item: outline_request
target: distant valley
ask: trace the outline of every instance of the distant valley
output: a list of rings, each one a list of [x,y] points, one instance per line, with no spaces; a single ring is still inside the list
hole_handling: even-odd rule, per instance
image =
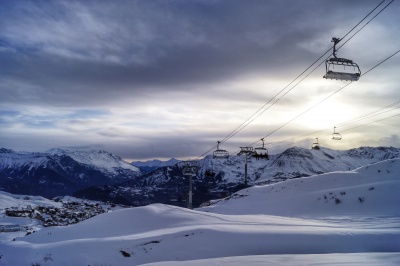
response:
[[[49,197],[71,195],[82,198],[105,201],[133,206],[141,206],[153,203],[164,203],[186,207],[189,187],[189,178],[182,173],[185,163],[175,159],[164,162],[156,160],[145,162],[134,162],[130,164],[121,158],[106,151],[98,150],[81,150],[53,149],[45,153],[16,152],[2,147],[0,151],[0,189],[10,193],[34,195]],[[277,155],[270,155],[269,160],[250,157],[248,164],[248,185],[259,185],[275,183],[290,179],[337,171],[348,171],[366,165],[388,159],[400,157],[400,149],[392,147],[362,147],[355,149],[339,151],[321,147],[321,150],[312,150],[296,147],[292,147]],[[193,178],[193,205],[197,207],[210,200],[224,197],[244,188],[244,155],[234,155],[226,159],[214,159],[211,155],[195,162],[199,167],[197,174]]]

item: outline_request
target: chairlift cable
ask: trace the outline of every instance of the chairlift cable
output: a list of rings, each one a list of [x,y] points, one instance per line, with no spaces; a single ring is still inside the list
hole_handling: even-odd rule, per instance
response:
[[[246,122],[250,120],[252,118],[279,95],[300,77],[308,70],[314,65],[331,50],[333,49],[331,48],[330,48],[322,55],[317,59],[308,67],[287,85],[276,94],[267,102],[261,107],[252,115],[248,118],[239,126],[224,138],[221,142],[221,143],[225,142],[235,135],[243,129],[249,124],[252,122],[262,114],[276,103],[281,97],[276,101],[270,105],[267,109],[262,112],[256,117],[248,123],[246,125]],[[300,83],[304,78],[303,79],[282,96],[284,96],[285,95]],[[312,73],[315,69],[314,70],[309,73]],[[319,67],[321,64],[317,66]]]
[[[382,0],[384,1],[380,1],[382,2],[380,3],[369,13],[357,24],[347,33],[339,40],[342,40],[343,39],[359,25],[370,15],[382,4],[387,0]],[[384,10],[382,9],[374,18],[381,12]],[[392,3],[389,3],[384,9],[390,4]],[[394,0],[392,0],[393,3]],[[343,43],[342,47],[344,45]]]
[[[224,142],[228,140],[246,127],[270,108],[282,98],[292,90],[306,78],[312,73],[321,65],[325,62],[326,59],[323,61],[296,84],[289,90],[282,95],[275,101],[269,106],[255,117],[253,117],[268,104],[273,100],[301,76],[314,65],[333,48],[330,48],[307,68],[286,86],[280,91],[272,98],[247,119],[238,127],[233,131],[226,137],[221,141]],[[348,35],[356,28],[369,16],[383,3],[387,0],[383,0],[348,32],[341,38],[340,37],[339,42],[345,38]],[[360,29],[341,45],[338,49],[344,45],[360,31],[393,2],[393,0],[382,9],[371,19]],[[249,121],[252,117],[253,119]]]
[[[342,127],[346,125],[354,123],[358,121],[373,117],[374,116],[380,115],[386,113],[400,108],[400,107],[395,107],[386,111],[380,110],[376,112],[371,114],[371,113],[365,115],[358,118],[354,119],[349,122],[347,122],[340,124],[336,124],[339,126],[337,127]],[[384,112],[379,112],[382,111]]]
[[[246,127],[267,110],[271,107],[284,96],[297,86],[301,82],[318,68],[324,61],[323,61],[315,68],[302,79],[288,91],[269,106],[268,108],[257,115],[257,113],[261,111],[267,105],[273,100],[294,82],[306,72],[331,50],[333,49],[330,48],[294,79],[267,102],[253,114],[223,139],[221,140],[221,144],[227,141],[238,133]],[[384,0],[380,3],[370,12],[358,23],[339,40],[342,40],[359,25],[384,2],[387,0]],[[204,153],[197,158],[198,159],[202,157],[212,151],[216,146],[215,144],[214,146]],[[387,6],[391,4],[394,0],[392,0],[390,3],[371,19],[367,24],[371,21],[384,10]],[[366,26],[365,24],[361,29],[356,32],[351,38],[355,36],[360,30]],[[349,40],[348,40],[339,47],[339,48],[346,44]],[[365,74],[372,70],[372,69],[364,73]],[[251,118],[252,120],[248,122]],[[255,117],[253,116],[258,115]]]
[[[371,124],[385,120],[391,118],[398,116],[400,116],[400,114],[395,114],[397,115],[392,115],[392,116],[381,119],[368,123],[353,127],[354,128],[345,129],[347,130],[342,130],[342,132],[348,131],[353,129],[365,126]]]
[[[389,110],[382,112],[380,111],[387,109],[387,108],[392,106],[398,104],[400,101],[393,103],[378,109],[378,110],[369,113],[365,115],[363,115],[354,119],[349,120],[342,123],[337,124],[335,124],[340,126],[335,128],[344,127],[342,126],[352,124],[354,123],[364,119],[370,118],[374,116],[383,114],[394,110],[400,108],[400,107],[393,108]],[[299,136],[289,139],[285,140],[281,140],[274,142],[269,142],[268,145],[272,145],[272,147],[278,147],[290,145],[291,144],[284,144],[280,146],[279,145],[277,146],[273,144],[275,143],[288,142],[295,143],[299,143],[297,142],[293,142],[294,140],[309,136],[321,135],[321,133],[328,130],[327,128],[303,134]],[[342,132],[347,130],[348,129],[344,130],[341,130]],[[299,141],[302,142],[304,141]]]
[[[398,116],[400,116],[400,114],[396,114],[391,116],[377,120],[367,123],[350,128],[340,131],[343,132],[350,131],[357,128],[372,124],[378,122],[382,121]],[[300,140],[295,142],[287,143],[289,144],[276,145],[272,145],[271,148],[276,148],[283,147],[299,143],[309,141],[311,140],[308,138],[306,139]],[[323,137],[331,136],[331,133],[330,133],[322,136]],[[321,135],[320,137],[318,138],[321,138]],[[281,142],[283,141],[278,141]]]
[[[287,91],[277,99],[269,106],[264,110],[260,113],[243,127],[242,129],[251,123],[265,112],[270,108],[282,98],[292,90],[298,85],[306,78],[318,68],[325,61],[323,61],[318,65],[310,72],[298,82],[290,89]],[[239,131],[232,135],[232,137],[238,133]],[[328,50],[323,56],[328,52],[331,50]],[[250,145],[257,143],[255,142]],[[230,136],[227,140],[231,138]],[[322,56],[318,59],[319,60]],[[273,97],[276,98],[276,96]]]
[[[333,49],[333,57],[326,60],[326,73],[322,78],[331,79],[338,79],[348,81],[358,81],[361,76],[361,71],[358,65],[351,60],[343,58],[337,58],[337,51],[345,44],[349,41],[365,27],[391,4],[392,4],[394,0],[392,0],[374,16],[366,23],[359,29],[338,48],[335,47],[343,39],[333,37],[331,42],[334,42]],[[346,67],[353,67],[355,71],[351,72],[346,71],[346,72],[335,71],[335,66],[343,66],[346,70]],[[364,19],[368,18],[366,16]],[[372,10],[370,14],[373,12]]]
[[[340,46],[336,49],[338,50],[354,37],[357,34],[365,27],[374,19],[384,10],[391,4],[395,1],[393,0],[390,2],[382,9],[376,14],[365,24],[359,29],[350,37]],[[353,30],[364,20],[375,10],[386,0],[384,0],[373,10],[359,23],[350,31],[341,39],[340,40],[340,41],[345,37]]]
[[[290,120],[273,131],[271,132],[267,135],[264,137],[267,137],[271,135],[279,130],[288,124],[295,120],[309,111],[323,102],[334,95],[335,94],[339,92],[345,88],[352,83],[350,82],[338,90],[326,97],[322,100],[316,104],[304,111],[295,117]]]
[[[265,138],[271,135],[279,130],[285,126],[298,118],[317,106],[334,95],[342,90],[352,83],[353,82],[349,82],[349,83],[342,87],[325,98],[316,104],[304,111],[300,114],[295,117],[279,127],[265,136],[263,137]],[[388,57],[370,69],[363,74],[362,76],[365,75],[391,58],[395,55],[400,52],[400,50],[398,50],[398,51]]]
[[[400,48],[399,50],[384,60],[382,61],[378,64],[373,67],[363,74],[361,76],[367,75],[366,74],[374,69],[386,61],[400,52]]]

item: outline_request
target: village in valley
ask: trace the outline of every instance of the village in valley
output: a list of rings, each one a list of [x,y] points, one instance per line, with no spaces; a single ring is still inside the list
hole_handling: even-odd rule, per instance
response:
[[[55,226],[64,226],[77,223],[103,213],[126,207],[126,206],[117,205],[110,203],[104,203],[69,197],[57,197],[52,200],[47,200],[46,204],[40,205],[32,204],[28,204],[31,199],[29,196],[23,196],[13,195],[18,201],[26,203],[16,203],[15,206],[8,207],[0,210],[1,221],[7,221],[5,222],[0,222],[0,232],[16,232],[20,231],[25,232],[28,234],[35,232],[34,225],[46,227]],[[27,219],[31,221],[30,223],[26,223]]]

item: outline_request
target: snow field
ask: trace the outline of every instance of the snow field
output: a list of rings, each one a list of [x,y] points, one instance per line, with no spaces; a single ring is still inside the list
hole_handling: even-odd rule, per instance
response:
[[[14,206],[27,207],[29,204],[32,208],[39,205],[42,206],[49,206],[60,207],[62,203],[57,203],[40,196],[21,195],[17,195],[5,192],[4,191],[0,191],[0,210],[3,210],[7,208],[16,207]]]
[[[143,207],[121,210],[101,215],[72,226],[46,228],[34,234],[0,245],[2,256],[0,265],[28,265],[36,262],[42,265],[138,265],[151,262],[190,260],[239,256],[275,254],[316,254],[370,252],[400,252],[400,218],[383,219],[343,220],[333,220],[329,221],[262,215],[222,215],[189,210],[166,205],[156,204]],[[122,251],[127,253],[130,257],[123,257]],[[17,257],[16,254],[25,254]]]
[[[265,255],[253,256],[231,257],[220,258],[178,262],[178,261],[143,264],[142,266],[179,266],[183,265],[188,266],[202,266],[206,265],[211,266],[219,266],[223,265],[236,266],[261,266],[259,265],[268,266],[273,266],[302,265],[306,266],[341,265],[374,266],[379,265],[400,265],[400,253],[345,253],[343,254],[337,253],[335,254],[306,254],[294,255],[290,254],[286,255]]]
[[[232,197],[221,200],[209,207],[200,208],[200,210],[226,214],[268,214],[288,216],[338,216],[349,215],[400,216],[400,206],[395,203],[400,201],[400,159],[393,159],[366,166],[347,172],[335,172],[298,179],[294,179],[268,186],[257,186],[239,191]]]
[[[211,206],[192,210],[167,205],[157,204],[105,213],[71,226],[45,228],[31,235],[0,243],[0,266],[45,265],[140,265],[148,263],[154,265],[325,265],[399,265],[400,257],[400,196],[400,159],[392,159],[347,172],[338,172],[245,189]]]

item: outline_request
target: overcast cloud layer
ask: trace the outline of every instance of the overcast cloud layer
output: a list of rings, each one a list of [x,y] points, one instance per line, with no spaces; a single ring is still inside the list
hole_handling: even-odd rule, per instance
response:
[[[98,145],[129,160],[157,158],[195,158],[211,148],[245,121],[332,46],[331,37],[342,37],[382,1],[337,1],[207,0],[199,1],[173,0],[145,1],[0,1],[0,147],[29,151],[44,151],[53,147]],[[390,59],[303,115],[298,116],[348,83],[323,79],[325,68],[323,64],[303,81],[239,133],[220,146],[233,152],[266,136],[267,147],[273,154],[293,145],[309,147],[317,136],[321,145],[337,149],[346,149],[361,146],[391,145],[399,147],[400,97],[400,53]],[[400,49],[400,2],[396,0],[340,49],[338,55],[358,62],[363,73]],[[393,110],[385,108],[386,113],[348,123],[348,121],[394,103]],[[331,134],[335,125],[343,134],[342,141],[331,141]],[[391,2],[387,0],[372,15]]]

